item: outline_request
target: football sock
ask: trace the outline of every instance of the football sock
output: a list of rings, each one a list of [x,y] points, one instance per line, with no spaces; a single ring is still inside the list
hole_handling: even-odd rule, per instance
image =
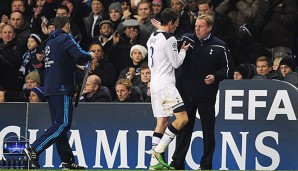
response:
[[[176,128],[175,129],[171,123],[167,128],[162,138],[154,150],[159,153],[163,153],[167,147],[174,138],[178,132],[178,130]]]
[[[153,149],[157,146],[161,139],[163,135],[160,133],[155,132],[153,133],[152,142],[152,149]],[[158,164],[159,163],[158,160],[153,156],[155,155],[151,155],[150,167],[151,166],[153,166]]]

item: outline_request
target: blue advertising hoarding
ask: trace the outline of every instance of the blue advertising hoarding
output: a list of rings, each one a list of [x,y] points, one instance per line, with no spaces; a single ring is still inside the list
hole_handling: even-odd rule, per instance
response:
[[[297,146],[298,142],[297,105],[297,89],[285,82],[270,80],[249,80],[241,81],[225,80],[220,85],[216,106],[216,146],[213,163],[214,169],[229,170],[285,170],[298,170]],[[91,169],[148,169],[150,158],[151,138],[156,121],[153,117],[150,103],[81,103],[74,111],[73,123],[70,135],[70,143],[79,164]],[[28,105],[28,136],[32,143],[51,123],[47,103]],[[5,105],[19,105],[17,104],[0,104],[6,108],[0,108],[1,122],[1,130],[0,135],[3,140],[7,132],[2,131],[13,125],[26,129],[26,108],[20,108]],[[186,158],[186,169],[198,169],[202,150],[202,134],[198,115],[190,148]],[[41,166],[45,168],[58,168],[61,164],[55,148],[51,147],[42,154],[40,160]],[[24,120],[20,119],[15,125],[17,118],[10,118],[11,112],[7,112],[7,108],[14,108],[14,113],[24,113]],[[172,142],[166,154],[166,160],[170,161],[176,144]]]

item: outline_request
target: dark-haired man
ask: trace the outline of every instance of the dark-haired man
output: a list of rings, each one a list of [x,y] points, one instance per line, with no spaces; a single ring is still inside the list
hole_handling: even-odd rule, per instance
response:
[[[37,168],[39,168],[38,157],[43,151],[56,142],[56,147],[61,160],[63,169],[84,169],[84,167],[78,166],[75,162],[74,156],[71,148],[68,142],[68,138],[67,133],[71,126],[73,111],[72,98],[74,94],[75,82],[75,73],[76,65],[75,61],[78,59],[89,60],[94,57],[94,54],[82,50],[70,34],[70,20],[65,16],[57,16],[53,22],[56,30],[51,32],[44,49],[45,55],[45,69],[44,87],[45,95],[48,99],[49,108],[52,120],[52,126],[47,129],[42,135],[27,148],[24,150],[31,163]]]
[[[153,112],[154,116],[157,120],[157,122],[152,139],[152,148],[151,153],[152,155],[149,170],[164,170],[173,169],[164,161],[163,154],[167,147],[177,134],[184,126],[188,121],[188,119],[185,107],[181,97],[175,86],[175,68],[178,68],[183,62],[189,46],[184,43],[183,44],[179,53],[178,50],[176,37],[169,35],[175,31],[179,23],[179,14],[172,9],[168,8],[161,13],[161,25],[158,30],[152,33],[147,43],[148,55],[148,62],[151,72],[151,99]],[[176,118],[172,123],[168,125],[169,117],[174,115]]]

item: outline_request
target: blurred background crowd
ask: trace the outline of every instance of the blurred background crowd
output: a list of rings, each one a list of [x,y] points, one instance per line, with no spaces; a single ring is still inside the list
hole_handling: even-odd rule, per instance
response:
[[[297,87],[298,83],[297,65],[298,43],[298,1],[292,0],[0,0],[0,15],[1,19],[0,28],[0,102],[45,102],[43,87],[43,79],[45,70],[43,45],[49,35],[56,28],[51,21],[57,16],[67,16],[71,22],[71,33],[75,41],[86,51],[93,51],[97,57],[92,62],[89,76],[80,101],[85,102],[150,102],[150,70],[147,63],[147,50],[146,43],[151,33],[157,29],[151,24],[151,19],[159,20],[161,11],[166,8],[172,8],[180,14],[179,26],[173,34],[178,41],[187,33],[193,33],[196,19],[199,15],[206,14],[213,16],[214,22],[211,33],[227,43],[233,58],[233,75],[230,79],[240,80],[245,79],[275,79],[287,81]],[[81,84],[84,73],[84,63],[77,60],[77,84]]]

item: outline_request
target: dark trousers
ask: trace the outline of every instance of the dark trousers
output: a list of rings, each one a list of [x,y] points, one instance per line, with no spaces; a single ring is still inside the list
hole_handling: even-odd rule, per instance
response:
[[[71,163],[74,161],[74,157],[70,146],[68,142],[69,140],[67,133],[69,130],[71,126],[73,111],[72,98],[69,96],[62,95],[59,95],[55,96],[49,96],[48,99],[48,103],[50,111],[52,123],[52,126],[50,127],[31,145],[35,150],[38,155],[41,153],[50,146],[55,143],[56,143],[56,148],[62,162]]]
[[[190,145],[192,133],[193,133],[194,124],[196,119],[196,111],[198,110],[200,116],[203,134],[203,144],[204,146],[203,151],[203,155],[201,159],[200,164],[202,169],[212,169],[212,161],[213,155],[215,148],[215,135],[214,131],[215,123],[215,109],[214,105],[202,102],[195,102],[188,99],[183,99],[187,112],[189,118],[189,122],[185,126],[177,135],[176,143],[176,148],[172,158],[173,160],[171,164],[174,167],[178,170],[185,170],[185,158]]]

